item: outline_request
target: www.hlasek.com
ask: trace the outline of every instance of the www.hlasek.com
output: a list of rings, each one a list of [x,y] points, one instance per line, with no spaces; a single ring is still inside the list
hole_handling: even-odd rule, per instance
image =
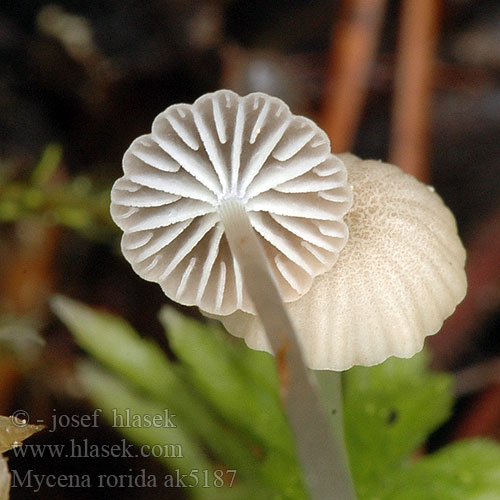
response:
[[[135,472],[129,469],[130,474],[100,474],[94,477],[87,474],[38,474],[32,470],[24,471],[11,470],[11,488],[20,488],[31,489],[36,494],[43,488],[89,488],[93,487],[102,488],[155,488],[159,487],[170,488],[192,488],[196,487],[209,488],[213,487],[218,488],[225,486],[232,488],[237,470],[221,470],[193,469],[187,473],[182,473],[179,468],[170,473],[159,477],[154,474],[147,474],[145,469]]]
[[[20,457],[57,458],[131,458],[142,457],[165,458],[184,458],[181,444],[165,444],[143,445],[137,448],[122,438],[119,443],[111,444],[98,444],[92,443],[87,439],[80,440],[70,439],[69,443],[61,444],[23,444],[22,446],[14,448],[11,452],[13,456]]]

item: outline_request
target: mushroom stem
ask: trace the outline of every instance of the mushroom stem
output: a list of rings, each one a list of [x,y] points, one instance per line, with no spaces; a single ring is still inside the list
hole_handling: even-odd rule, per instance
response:
[[[343,440],[333,435],[319,395],[317,384],[304,362],[297,334],[286,311],[277,287],[269,269],[265,253],[255,233],[243,204],[238,199],[228,199],[221,202],[219,212],[229,244],[241,270],[244,285],[251,298],[266,333],[269,343],[279,362],[278,368],[281,376],[285,410],[295,435],[298,457],[302,467],[312,500],[324,500],[330,498],[338,500],[352,500],[356,499],[353,485],[346,458],[346,453]]]
[[[344,431],[344,418],[342,392],[342,377],[341,372],[327,370],[315,371],[316,379],[320,388],[320,393],[330,421],[332,432],[338,440],[344,443],[345,438]],[[348,459],[347,454],[343,457],[348,468]]]

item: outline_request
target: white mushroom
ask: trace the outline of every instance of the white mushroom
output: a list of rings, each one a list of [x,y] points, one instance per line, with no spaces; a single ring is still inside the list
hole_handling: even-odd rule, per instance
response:
[[[347,228],[342,219],[353,201],[342,161],[330,153],[330,144],[326,134],[308,119],[291,115],[288,107],[278,99],[259,93],[241,97],[226,89],[200,97],[192,106],[184,104],[171,106],[155,119],[151,133],[135,140],[125,154],[123,164],[125,175],[116,182],[112,191],[111,215],[118,226],[123,229],[122,250],[136,272],[145,279],[160,283],[166,295],[183,304],[196,305],[207,313],[227,315],[239,310],[259,314],[272,351],[280,356],[287,380],[283,387],[286,411],[295,434],[298,453],[313,500],[334,497],[349,500],[355,496],[342,443],[333,436],[315,385],[304,363],[297,335],[282,302],[296,300],[310,289],[314,278],[332,267],[347,239]]]
[[[287,105],[278,99],[257,92],[242,98],[230,91],[224,90],[202,96],[193,105],[181,104],[171,106],[155,119],[151,133],[135,140],[126,152],[123,161],[124,175],[113,186],[111,211],[114,221],[125,233],[122,240],[122,251],[137,273],[146,280],[158,282],[168,297],[184,305],[196,305],[208,313],[227,315],[237,310],[255,312],[242,281],[240,268],[229,248],[220,212],[226,203],[237,201],[243,205],[265,251],[269,265],[284,301],[295,300],[309,290],[314,277],[331,268],[347,239],[347,228],[342,219],[352,203],[352,194],[346,182],[346,173],[343,163],[330,152],[330,144],[326,134],[307,118],[292,115]]]
[[[465,251],[458,236],[454,217],[431,187],[424,185],[395,166],[375,161],[363,161],[352,155],[340,155],[348,168],[348,179],[354,189],[354,204],[346,219],[350,232],[349,240],[335,265],[327,272],[316,278],[310,291],[297,300],[286,305],[299,334],[307,364],[314,369],[345,370],[354,365],[372,365],[380,363],[390,356],[410,357],[422,349],[425,337],[439,331],[443,322],[454,310],[466,294]],[[250,347],[261,350],[269,350],[259,319],[255,316],[241,312],[219,318],[231,333],[244,338]]]

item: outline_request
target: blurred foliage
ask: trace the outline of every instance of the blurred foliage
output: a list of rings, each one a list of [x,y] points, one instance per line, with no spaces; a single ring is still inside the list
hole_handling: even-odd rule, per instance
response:
[[[47,146],[36,167],[29,178],[19,180],[9,175],[9,170],[6,165],[0,165],[0,223],[13,222],[34,217],[40,218],[49,224],[65,226],[83,233],[87,237],[101,237],[116,231],[109,214],[109,192],[111,187],[107,184],[100,187],[90,176],[84,175],[76,176],[70,179],[65,178],[61,171],[62,151],[60,146],[53,144]]]
[[[400,498],[406,500],[460,500],[464,499],[477,500],[497,500],[500,496],[500,452],[498,444],[491,441],[479,439],[458,442],[449,445],[432,455],[424,458],[410,467],[402,468],[392,475],[391,480],[386,482],[379,495],[370,498],[391,499]]]
[[[31,360],[40,354],[38,353],[45,344],[44,338],[39,334],[37,326],[30,318],[26,317],[8,316],[4,315],[0,317],[0,349],[2,354],[9,353],[18,356],[20,360]]]
[[[80,365],[79,377],[94,403],[112,420],[113,410],[119,414],[158,415],[168,409],[175,417],[176,426],[167,428],[149,427],[120,429],[127,438],[139,445],[179,444],[183,455],[161,458],[166,466],[188,474],[192,470],[237,470],[234,485],[217,490],[217,499],[249,498],[300,500],[307,498],[293,450],[293,439],[280,405],[274,362],[269,354],[248,349],[241,341],[228,337],[217,323],[204,324],[185,317],[172,309],[163,309],[160,317],[177,360],[170,361],[156,344],[141,337],[121,318],[95,310],[60,295],[52,302],[54,311],[72,332],[78,344],[98,361],[99,365],[87,362]],[[351,463],[360,500],[492,500],[500,497],[500,446],[486,440],[467,440],[450,445],[433,454],[417,458],[415,454],[425,442],[428,435],[447,419],[453,404],[452,379],[449,375],[432,373],[427,367],[427,355],[423,353],[409,360],[391,359],[376,367],[357,367],[344,374],[346,438]],[[192,499],[212,499],[214,494],[212,488],[189,488]]]
[[[244,348],[240,343],[225,343],[225,333],[215,323],[207,326],[185,318],[172,310],[163,311],[162,318],[172,335],[174,352],[180,357],[180,362],[170,362],[156,345],[139,337],[124,320],[102,313],[97,313],[82,305],[60,296],[53,301],[54,310],[73,332],[78,343],[114,374],[87,364],[82,366],[80,375],[94,402],[110,417],[113,408],[130,409],[130,413],[162,414],[165,407],[177,416],[178,428],[135,428],[123,429],[125,436],[139,444],[179,444],[183,450],[183,458],[163,458],[167,466],[188,472],[193,469],[210,470],[220,468],[210,462],[204,450],[208,450],[215,463],[237,470],[236,483],[230,490],[216,493],[218,498],[256,498],[259,490],[261,498],[306,498],[298,466],[295,461],[290,431],[280,407],[273,360],[269,355]],[[213,493],[202,488],[194,488],[193,498],[213,498]],[[250,496],[244,491],[253,491]]]
[[[384,363],[371,368],[355,367],[346,373],[344,394],[345,404],[345,425],[350,447],[350,457],[353,464],[353,473],[362,498],[371,498],[370,492],[377,491],[387,482],[392,482],[394,472],[405,463],[410,463],[414,452],[424,445],[430,433],[447,420],[451,412],[454,400],[453,395],[452,378],[449,374],[431,372],[427,369],[428,363],[427,354],[423,352],[409,360],[390,358]],[[375,460],[376,456],[384,459]]]

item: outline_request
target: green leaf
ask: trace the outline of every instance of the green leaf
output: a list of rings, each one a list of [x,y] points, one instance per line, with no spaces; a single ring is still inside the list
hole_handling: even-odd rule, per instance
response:
[[[200,395],[207,399],[210,405],[238,430],[239,436],[257,443],[260,449],[258,453],[263,456],[259,473],[264,481],[277,487],[291,498],[306,498],[301,473],[296,461],[292,434],[285,417],[279,400],[277,379],[274,360],[268,353],[254,351],[247,348],[241,340],[229,338],[217,323],[204,324],[184,316],[171,308],[165,308],[161,311],[160,318],[166,329],[171,347],[182,362],[185,369],[185,374]]]
[[[498,500],[500,496],[500,446],[496,443],[482,439],[474,439],[455,443],[446,447],[440,451],[423,458],[410,468],[392,475],[384,490],[367,498],[373,500]]]
[[[52,307],[56,313],[72,332],[78,344],[108,368],[125,379],[137,390],[142,392],[152,400],[160,403],[178,414],[184,429],[188,430],[207,444],[216,458],[231,468],[242,468],[241,476],[248,470],[249,475],[254,474],[253,465],[258,459],[247,444],[236,438],[236,433],[209,407],[192,390],[179,375],[175,367],[156,344],[141,338],[129,324],[122,319],[110,314],[96,311],[89,307],[62,296],[56,296],[52,301]]]
[[[168,361],[161,349],[154,343],[141,338],[133,328],[124,320],[116,316],[103,312],[96,311],[89,307],[63,296],[54,296],[51,302],[52,309],[71,331],[79,345],[107,367],[123,376],[154,397],[159,397],[181,388],[174,372],[170,369]]]
[[[78,378],[91,395],[98,408],[102,409],[104,418],[131,442],[138,446],[134,451],[126,447],[124,453],[130,453],[135,456],[154,456],[171,470],[164,475],[155,476],[158,487],[163,488],[167,475],[176,476],[177,469],[180,474],[192,475],[200,481],[200,487],[190,488],[190,497],[194,499],[207,499],[216,496],[222,500],[229,500],[244,498],[245,491],[255,490],[256,485],[248,484],[244,477],[241,481],[236,470],[235,480],[231,487],[217,487],[214,478],[219,477],[224,469],[210,462],[205,453],[203,444],[183,429],[182,423],[173,412],[164,421],[168,426],[133,425],[134,423],[151,421],[151,417],[164,414],[164,408],[133,390],[127,384],[99,368],[89,363],[80,363],[78,371]],[[192,479],[188,477],[185,481],[188,485]],[[146,477],[150,475],[146,470]]]
[[[413,452],[426,441],[428,435],[448,418],[453,404],[452,379],[449,375],[429,371],[427,355],[423,352],[410,359],[400,359],[392,358],[380,365],[368,368],[356,367],[346,372],[344,379],[345,429],[351,467],[360,498],[373,498],[368,495],[380,487],[381,482],[408,460]]]
[[[164,456],[157,458],[172,468],[187,470],[195,468],[212,468],[203,451],[200,443],[184,429],[177,415],[169,409],[168,419],[163,420],[168,427],[162,425],[140,426],[134,423],[146,422],[144,415],[153,416],[164,415],[165,407],[145,397],[125,383],[102,369],[88,363],[81,363],[78,370],[78,378],[91,395],[98,408],[103,409],[103,415],[113,427],[120,431],[123,435],[138,445],[159,446],[171,445],[171,449],[166,446]],[[181,453],[175,448],[177,444],[180,448]],[[170,457],[165,455],[175,455]],[[126,414],[129,416],[127,421]]]
[[[147,428],[120,429],[124,435],[139,444],[173,444],[173,438],[187,450],[183,463],[165,461],[187,473],[192,469],[202,470],[206,465],[209,456],[215,457],[219,468],[223,464],[228,469],[237,469],[236,487],[217,490],[217,499],[228,500],[249,497],[250,493],[264,499],[283,500],[302,500],[306,498],[300,472],[294,458],[270,447],[260,448],[239,431],[239,421],[224,418],[217,411],[225,405],[213,405],[212,395],[217,393],[218,377],[212,378],[204,387],[208,394],[204,393],[189,376],[190,366],[169,361],[156,345],[142,338],[123,320],[107,313],[98,312],[75,301],[57,296],[52,302],[53,309],[72,331],[79,344],[115,373],[118,377],[100,369],[83,365],[80,375],[95,403],[112,419],[114,407],[120,413],[128,409],[131,414],[161,415],[166,408],[176,414],[179,425],[175,435],[171,429],[162,430]],[[268,421],[267,410],[279,420],[271,425],[281,434],[282,448],[291,450],[293,445],[285,440],[291,437],[279,405],[276,386],[273,361],[263,353],[256,353],[239,344],[228,346],[220,339],[221,331],[191,320],[186,323],[181,315],[173,313],[170,319],[187,335],[186,340],[196,341],[196,334],[201,342],[190,346],[198,353],[202,367],[212,364],[211,355],[220,361],[226,357],[237,363],[225,374],[240,379],[235,387],[241,390],[237,404],[244,395],[253,400],[255,414],[259,413],[263,422]],[[214,494],[201,488],[191,490],[194,498],[212,499]],[[259,366],[263,369],[251,377],[242,373],[252,373]],[[253,356],[261,358],[250,367]],[[222,399],[232,395],[224,392],[219,394]],[[262,398],[257,397],[261,389],[264,394]]]
[[[283,436],[283,432],[288,426],[279,401],[277,390],[277,380],[274,367],[274,360],[269,354],[250,350],[237,341],[229,344],[227,335],[217,323],[206,325],[182,315],[172,308],[164,308],[160,314],[160,318],[166,329],[171,347],[186,368],[186,375],[196,386],[227,419],[238,423],[240,431],[262,444],[268,444],[287,452],[291,451],[289,447],[291,434]],[[246,368],[249,363],[243,362],[247,357],[261,369],[257,376]],[[261,373],[268,375],[263,380]],[[267,408],[266,412],[261,412],[262,408]]]
[[[61,146],[57,144],[49,144],[45,149],[37,165],[32,174],[31,180],[34,185],[42,186],[48,183],[61,163],[63,151]]]

